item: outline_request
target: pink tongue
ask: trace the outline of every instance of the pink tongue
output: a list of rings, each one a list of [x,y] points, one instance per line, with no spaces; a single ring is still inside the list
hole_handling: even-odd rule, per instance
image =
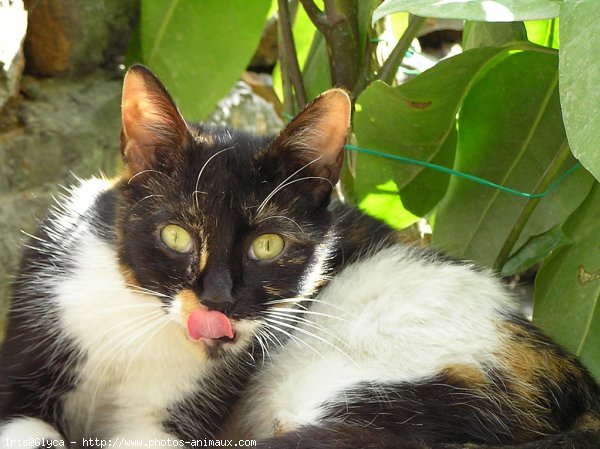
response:
[[[217,339],[223,337],[233,338],[233,333],[230,321],[222,312],[197,309],[190,314],[187,324],[188,332],[189,336],[194,340],[198,340],[201,338]]]

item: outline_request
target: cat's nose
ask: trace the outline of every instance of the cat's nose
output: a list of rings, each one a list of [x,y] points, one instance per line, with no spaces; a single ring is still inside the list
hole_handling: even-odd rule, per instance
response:
[[[230,309],[233,304],[232,289],[232,280],[228,269],[224,267],[216,267],[207,270],[202,281],[202,287],[199,296],[200,302],[210,310],[216,310],[225,313]]]

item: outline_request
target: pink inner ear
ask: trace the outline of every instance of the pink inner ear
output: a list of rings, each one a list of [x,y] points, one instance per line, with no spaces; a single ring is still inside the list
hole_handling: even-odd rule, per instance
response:
[[[338,164],[342,153],[343,146],[346,140],[350,123],[351,105],[348,95],[342,89],[332,89],[323,94],[310,106],[300,114],[315,114],[317,118],[314,122],[308,126],[305,134],[299,138],[305,138],[305,146],[312,147],[322,155],[318,165],[327,166]],[[313,107],[316,111],[310,111]]]
[[[132,172],[138,172],[150,168],[154,162],[158,151],[177,151],[183,148],[189,135],[186,124],[165,89],[149,70],[135,66],[125,75],[122,100],[122,123],[123,127],[122,144],[122,151],[128,166]]]

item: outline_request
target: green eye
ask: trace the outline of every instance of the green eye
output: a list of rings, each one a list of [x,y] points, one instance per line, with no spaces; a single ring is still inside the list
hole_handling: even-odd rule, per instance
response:
[[[251,259],[264,261],[274,259],[282,253],[285,243],[282,237],[276,234],[263,234],[255,239],[252,243],[249,253]]]
[[[177,252],[182,253],[189,252],[192,248],[192,240],[190,234],[186,230],[179,226],[174,224],[168,224],[161,229],[160,233],[160,237],[167,247]]]

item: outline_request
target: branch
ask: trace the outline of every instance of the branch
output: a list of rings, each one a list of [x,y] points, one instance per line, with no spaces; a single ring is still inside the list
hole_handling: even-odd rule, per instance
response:
[[[278,0],[279,12],[279,23],[283,48],[282,69],[288,72],[292,84],[293,84],[299,108],[302,109],[306,104],[307,100],[301,72],[299,67],[296,49],[293,36],[289,9],[287,0]]]
[[[314,25],[318,28],[321,33],[324,33],[325,30],[331,26],[326,16],[316,5],[313,0],[300,0],[307,14]]]
[[[409,48],[412,41],[417,35],[419,31],[426,19],[415,15],[410,15],[409,24],[407,28],[390,55],[381,68],[378,75],[378,79],[391,85],[396,75],[398,69],[404,57],[406,52]]]
[[[335,0],[324,0],[325,11],[325,15],[328,20],[328,26],[331,27],[335,25],[346,18],[342,15],[338,14],[336,7]]]

